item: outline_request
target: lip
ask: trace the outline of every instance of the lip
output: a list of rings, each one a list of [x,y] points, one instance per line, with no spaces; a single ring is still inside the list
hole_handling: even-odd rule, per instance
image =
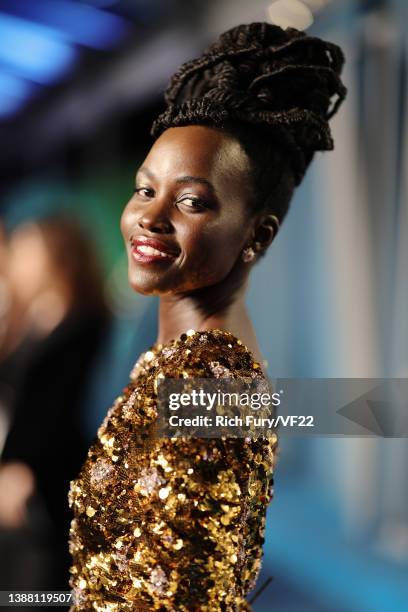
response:
[[[160,240],[143,236],[136,237],[132,237],[130,241],[132,255],[135,260],[141,263],[149,263],[161,261],[167,261],[175,259],[178,255],[178,251],[176,252],[175,248]],[[152,253],[151,248],[156,251]]]

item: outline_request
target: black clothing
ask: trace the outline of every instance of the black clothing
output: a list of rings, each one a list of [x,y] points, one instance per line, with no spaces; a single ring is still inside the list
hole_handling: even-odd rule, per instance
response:
[[[31,358],[17,394],[13,421],[3,451],[2,462],[19,461],[29,466],[34,473],[38,490],[48,514],[55,558],[53,565],[53,576],[44,588],[68,590],[68,575],[69,557],[67,547],[69,525],[71,517],[67,502],[67,495],[70,480],[76,476],[86,456],[89,441],[84,432],[82,413],[86,387],[94,361],[108,327],[108,318],[105,313],[85,312],[72,312],[45,340],[39,342]]]

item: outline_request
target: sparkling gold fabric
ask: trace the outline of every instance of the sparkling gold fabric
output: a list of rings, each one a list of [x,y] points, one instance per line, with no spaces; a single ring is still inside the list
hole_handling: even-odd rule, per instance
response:
[[[157,379],[161,377],[264,377],[262,370],[249,351],[234,335],[218,330],[195,332],[191,330],[166,345],[156,345],[140,356],[130,376],[130,383],[109,411],[98,432],[98,436],[77,479],[71,483],[69,501],[74,513],[70,535],[70,551],[73,557],[71,584],[76,602],[70,612],[86,610],[109,611],[239,612],[252,610],[244,597],[255,585],[261,561],[266,509],[272,496],[273,472],[277,446],[276,435],[256,440],[225,438],[220,439],[154,438],[152,434],[156,417]]]

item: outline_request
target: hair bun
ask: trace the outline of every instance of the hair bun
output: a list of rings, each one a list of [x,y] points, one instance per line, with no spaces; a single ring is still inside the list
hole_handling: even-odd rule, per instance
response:
[[[253,23],[235,27],[227,31],[197,59],[184,63],[173,76],[165,94],[167,108],[153,124],[152,133],[155,137],[169,127],[199,123],[220,126],[229,121],[235,121],[272,127],[285,128],[286,135],[298,157],[296,164],[296,182],[299,183],[315,150],[332,150],[334,146],[328,121],[335,114],[346,95],[347,91],[340,78],[345,56],[339,46],[316,37],[312,37],[294,28],[283,29],[278,26],[266,23]]]

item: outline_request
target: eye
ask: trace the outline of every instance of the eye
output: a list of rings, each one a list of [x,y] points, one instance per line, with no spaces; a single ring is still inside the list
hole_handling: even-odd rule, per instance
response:
[[[203,200],[199,198],[188,196],[182,199],[178,200],[177,204],[182,204],[186,206],[186,208],[187,208],[193,211],[198,211],[207,209],[208,207],[207,203]]]
[[[145,187],[135,187],[133,192],[143,197],[147,197],[148,198],[153,197],[154,193],[154,192],[151,188]]]

